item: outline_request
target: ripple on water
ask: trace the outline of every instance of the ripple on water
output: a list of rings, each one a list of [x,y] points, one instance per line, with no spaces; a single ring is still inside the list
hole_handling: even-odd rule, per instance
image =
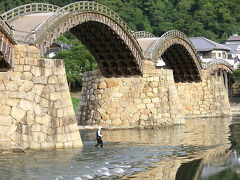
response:
[[[208,149],[215,149],[213,145],[225,143],[224,132],[219,125],[215,128],[216,123],[214,122],[214,126],[205,126],[204,124],[194,129],[194,134],[187,127],[186,129],[188,133],[184,133],[185,128],[170,128],[155,130],[129,130],[103,131],[104,139],[104,148],[95,148],[95,131],[87,131],[81,132],[84,146],[82,149],[71,150],[71,149],[56,151],[42,151],[31,153],[27,153],[23,155],[17,155],[0,157],[0,169],[1,179],[53,179],[57,180],[66,179],[70,179],[79,180],[104,178],[109,179],[114,178],[121,179],[121,177],[126,177],[147,171],[152,167],[164,166],[169,162],[174,162],[178,157],[186,156],[184,160],[189,161],[193,158],[186,159],[192,155],[196,157],[198,152],[204,152]],[[195,135],[199,134],[198,129],[201,128],[205,129],[213,127],[217,133],[216,135],[209,134],[209,132],[215,132],[210,130],[200,136]],[[175,168],[166,168],[170,171]]]

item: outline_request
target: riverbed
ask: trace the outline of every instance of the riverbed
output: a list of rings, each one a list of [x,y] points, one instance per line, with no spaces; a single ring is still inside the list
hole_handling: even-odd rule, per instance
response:
[[[102,134],[103,134],[104,148],[95,148],[95,130],[82,130],[80,131],[83,142],[83,149],[77,149],[54,150],[42,151],[31,151],[23,153],[18,153],[0,156],[0,171],[1,179],[51,179],[55,180],[66,179],[73,179],[75,180],[88,179],[164,179],[168,180],[175,179],[181,179],[185,180],[196,179],[240,179],[240,161],[239,157],[240,153],[239,141],[240,129],[240,117],[230,117],[226,118],[217,118],[187,119],[185,125],[179,125],[154,129],[125,129],[113,130],[103,129]]]

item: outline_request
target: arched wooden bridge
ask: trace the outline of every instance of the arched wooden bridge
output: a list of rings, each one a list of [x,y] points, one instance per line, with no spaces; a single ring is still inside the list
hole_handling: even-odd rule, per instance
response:
[[[37,3],[27,4],[13,9],[6,12],[1,15],[5,22],[7,22],[14,31],[12,34],[17,43],[34,45],[40,48],[42,56],[50,48],[51,44],[55,42],[57,38],[67,31],[71,31],[92,53],[96,60],[103,75],[106,76],[118,76],[141,75],[143,71],[143,60],[145,59],[157,62],[161,58],[166,64],[167,68],[173,69],[175,82],[197,82],[201,80],[202,66],[198,55],[190,40],[181,32],[176,30],[168,31],[160,37],[155,37],[150,33],[142,31],[133,33],[124,21],[114,12],[105,6],[98,3],[87,1],[80,1],[61,7],[49,4],[41,3]]]

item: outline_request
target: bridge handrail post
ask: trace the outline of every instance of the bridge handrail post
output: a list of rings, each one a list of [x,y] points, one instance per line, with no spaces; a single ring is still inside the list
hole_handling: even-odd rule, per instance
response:
[[[36,41],[38,41],[38,40],[44,31],[48,31],[51,26],[58,21],[63,17],[67,16],[76,10],[76,4],[80,5],[79,6],[79,11],[94,11],[111,18],[116,21],[116,23],[120,25],[122,28],[127,34],[139,52],[139,53],[142,59],[143,57],[141,53],[141,48],[138,42],[134,36],[133,35],[130,28],[127,25],[116,13],[107,7],[98,3],[87,1],[80,1],[78,2],[72,3],[68,5],[61,8],[57,8],[54,14],[48,18],[38,26],[35,30]],[[41,11],[45,12],[45,10],[43,6],[44,3],[32,3],[31,5],[33,8],[33,5],[37,6],[35,12],[40,11],[38,7],[40,6],[38,5],[42,5]],[[46,10],[49,11],[49,8]],[[17,8],[18,10],[21,8]],[[19,16],[20,14],[16,15]]]
[[[45,3],[29,3],[31,4],[26,4],[12,9],[6,12],[1,15],[6,21],[9,21],[16,18],[17,17],[21,15],[32,13],[46,12],[50,12],[50,9],[52,9],[51,12],[55,12],[55,11],[60,8],[58,6]],[[44,6],[48,7],[52,7],[53,8],[44,9]],[[39,9],[42,7],[42,10]]]

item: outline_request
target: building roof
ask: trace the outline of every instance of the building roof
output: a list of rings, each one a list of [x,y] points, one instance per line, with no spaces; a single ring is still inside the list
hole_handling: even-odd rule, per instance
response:
[[[236,34],[231,36],[230,36],[227,41],[240,41],[240,36]]]
[[[232,52],[236,52],[237,48],[238,50],[239,44],[221,44],[231,49],[230,51]]]
[[[70,44],[64,44],[59,41],[54,42],[56,43],[52,43],[58,46],[63,48],[64,49],[69,49],[67,50],[71,49],[72,45]]]
[[[193,44],[197,51],[204,51],[219,50],[223,50],[228,51],[232,50],[230,48],[215,42],[204,37],[191,37],[189,38],[190,40]]]

